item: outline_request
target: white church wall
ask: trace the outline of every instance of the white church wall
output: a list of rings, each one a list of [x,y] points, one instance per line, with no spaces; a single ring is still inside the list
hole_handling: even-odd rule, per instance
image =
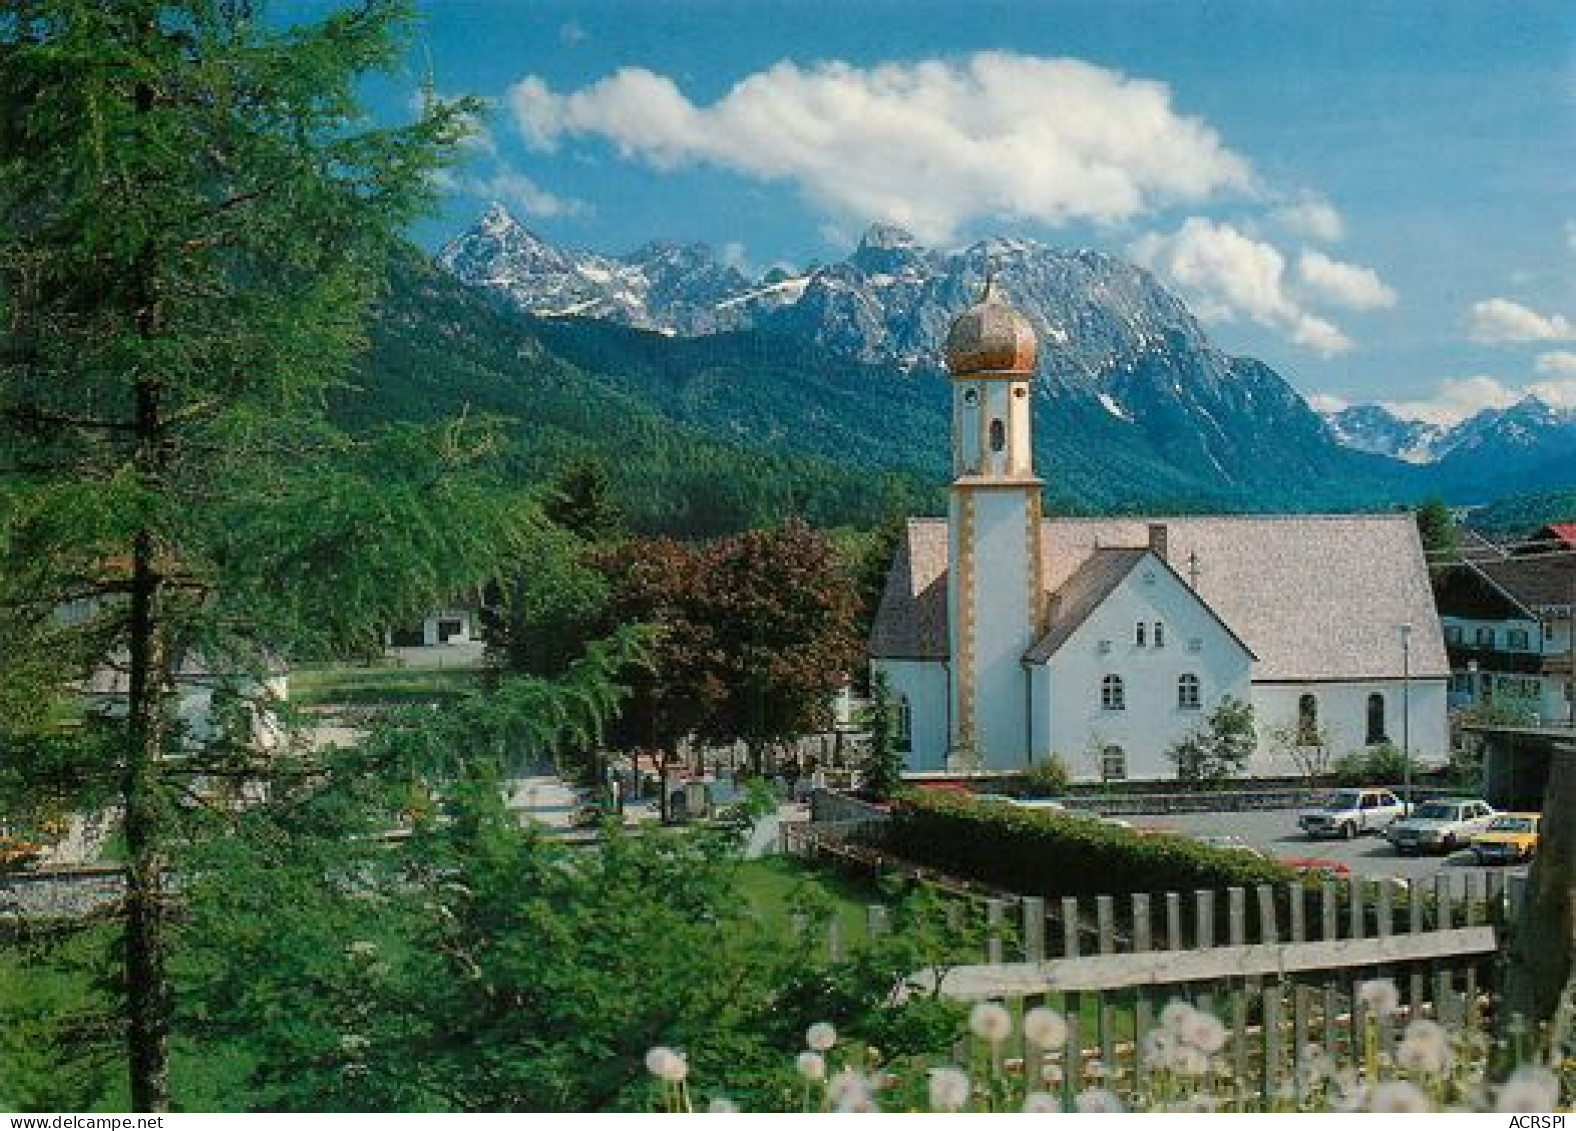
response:
[[[900,698],[907,703],[910,726],[910,749],[903,754],[904,768],[909,771],[938,771],[946,768],[946,757],[949,743],[947,709],[948,684],[946,664],[934,661],[910,661],[884,659],[873,662],[873,669],[886,674],[895,702]]]
[[[1032,619],[1030,614],[1031,568],[1028,550],[1028,494],[1022,488],[1000,490],[972,489],[974,544],[973,625],[975,741],[985,770],[1021,769],[1028,765],[1026,680],[1021,660],[1032,643]]]
[[[1315,696],[1317,725],[1328,735],[1331,759],[1367,748],[1369,697],[1375,693],[1384,697],[1386,737],[1398,748],[1402,745],[1403,698],[1409,702],[1408,740],[1415,759],[1428,766],[1442,764],[1448,758],[1447,681],[1442,679],[1414,679],[1405,693],[1400,680],[1281,683],[1258,682],[1253,685],[1253,701],[1261,745],[1252,765],[1254,775],[1295,775],[1301,772],[1295,760],[1286,754],[1270,736],[1276,731],[1295,732],[1299,718],[1299,703],[1304,695]]]
[[[1202,723],[1225,695],[1246,699],[1250,693],[1250,660],[1247,652],[1197,600],[1181,580],[1154,558],[1143,560],[1046,664],[1050,744],[1080,781],[1102,778],[1102,751],[1109,745],[1123,748],[1128,779],[1175,778],[1176,766],[1166,756],[1167,748]],[[1122,678],[1125,707],[1120,711],[1103,707],[1102,682],[1108,674]],[[1179,707],[1178,682],[1185,673],[1199,678],[1200,706],[1195,710]],[[1145,644],[1138,645],[1136,627],[1145,624]],[[1162,644],[1155,646],[1154,625],[1161,624]],[[1036,695],[1037,711],[1046,698]]]

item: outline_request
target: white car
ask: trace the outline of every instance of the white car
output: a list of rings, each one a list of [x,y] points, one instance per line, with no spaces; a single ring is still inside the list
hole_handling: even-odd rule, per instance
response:
[[[1395,822],[1387,829],[1385,835],[1401,854],[1436,851],[1451,852],[1468,844],[1473,836],[1484,831],[1497,815],[1487,803],[1481,800],[1437,799],[1419,803],[1411,815]]]
[[[1406,815],[1406,805],[1389,789],[1353,788],[1334,791],[1318,800],[1316,804],[1299,815],[1298,824],[1309,837],[1334,836],[1350,839],[1362,834],[1381,833],[1395,821]]]

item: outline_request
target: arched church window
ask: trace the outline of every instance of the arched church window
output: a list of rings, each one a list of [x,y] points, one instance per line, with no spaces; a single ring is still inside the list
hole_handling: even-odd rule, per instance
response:
[[[1101,694],[1102,709],[1112,711],[1118,711],[1125,710],[1125,687],[1122,677],[1113,674],[1105,676],[1102,681]]]
[[[1000,452],[1004,450],[1005,444],[1005,427],[1003,422],[1000,418],[991,420],[989,429],[990,447],[993,452]]]
[[[1125,751],[1118,745],[1108,745],[1102,750],[1101,759],[1101,770],[1102,780],[1124,780],[1127,776],[1127,769]]]
[[[1177,687],[1178,709],[1186,711],[1195,711],[1201,709],[1201,682],[1195,674],[1185,673],[1179,677]]]
[[[1304,746],[1319,746],[1318,704],[1316,696],[1310,693],[1304,693],[1298,700],[1298,743]]]
[[[1376,692],[1370,694],[1367,699],[1366,744],[1373,745],[1387,741],[1386,706],[1383,694]]]
[[[1146,647],[1147,638],[1147,624],[1141,621],[1136,623],[1135,628],[1135,645],[1140,648]]]
[[[894,746],[897,751],[905,753],[910,752],[912,748],[912,706],[907,696],[899,696],[897,700],[897,707],[896,732],[894,738]]]

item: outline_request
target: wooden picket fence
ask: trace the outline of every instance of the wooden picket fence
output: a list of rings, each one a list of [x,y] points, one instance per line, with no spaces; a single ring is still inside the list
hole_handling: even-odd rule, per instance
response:
[[[1514,916],[1525,884],[1491,871],[1434,877],[1434,882],[1324,879],[1248,888],[1054,898],[988,892],[886,859],[870,841],[868,820],[852,819],[784,831],[786,850],[872,871],[905,871],[957,897],[947,905],[963,939],[965,922],[972,919],[980,959],[915,973],[908,989],[956,999],[1005,1001],[1018,1011],[1044,1001],[1059,1007],[1069,1019],[1068,1045],[1058,1058],[1068,1088],[1098,1082],[1125,1090],[1142,1086],[1145,1069],[1139,1051],[1168,1000],[1183,999],[1222,1018],[1232,1035],[1227,1049],[1236,1086],[1267,1099],[1305,1070],[1304,1050],[1317,1045],[1338,1060],[1350,1060],[1367,1024],[1356,986],[1381,976],[1395,981],[1404,1006],[1398,1015],[1374,1019],[1384,1048],[1407,1017],[1431,1017],[1456,1027],[1483,1025],[1489,983],[1502,929]],[[851,943],[836,919],[800,929],[824,931],[827,954],[839,958]],[[872,937],[891,929],[888,909],[868,907],[864,931]]]

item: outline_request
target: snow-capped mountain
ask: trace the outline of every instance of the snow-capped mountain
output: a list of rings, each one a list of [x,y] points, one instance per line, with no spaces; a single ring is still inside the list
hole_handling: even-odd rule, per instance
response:
[[[1386,463],[1337,445],[1320,418],[1282,377],[1260,362],[1228,355],[1213,347],[1184,303],[1146,271],[1102,252],[1053,248],[1028,239],[998,237],[948,252],[924,247],[902,228],[875,224],[845,260],[796,273],[779,269],[756,281],[746,280],[705,248],[654,244],[631,255],[612,257],[551,247],[494,204],[478,224],[441,250],[438,262],[463,281],[487,289],[531,316],[576,315],[691,339],[729,330],[755,331],[808,348],[811,356],[847,359],[848,382],[869,381],[873,372],[928,382],[939,372],[943,340],[953,317],[977,298],[988,269],[1042,336],[1038,395],[1050,402],[1035,424],[1042,457],[1071,474],[1077,461],[1088,461],[1088,475],[1133,474],[1162,465],[1176,470],[1175,486],[1141,474],[1156,490],[1190,498],[1200,477],[1224,492],[1254,496],[1264,484],[1295,483],[1312,477],[1379,490],[1377,482],[1394,482]],[[743,429],[754,421],[736,419],[729,427]]]
[[[501,204],[493,203],[474,226],[439,251],[438,263],[462,281],[496,292],[524,312],[552,316],[575,315],[606,319],[645,329],[689,335],[710,333],[720,328],[717,313],[720,302],[748,290],[748,281],[738,271],[721,263],[708,247],[654,241],[625,256],[611,257],[553,247],[526,229]]]
[[[1382,405],[1369,404],[1350,406],[1324,415],[1333,437],[1344,446],[1360,451],[1389,456],[1418,464],[1430,463],[1438,459],[1449,430],[1421,420],[1403,419]]]

